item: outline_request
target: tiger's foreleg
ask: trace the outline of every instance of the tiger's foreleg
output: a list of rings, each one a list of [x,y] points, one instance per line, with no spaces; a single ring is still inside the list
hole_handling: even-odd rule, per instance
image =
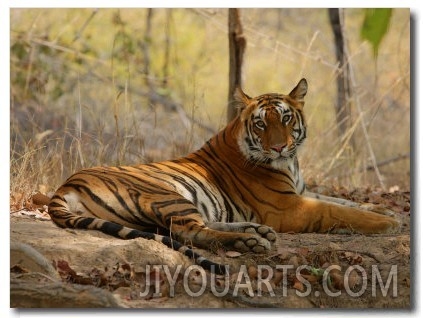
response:
[[[354,207],[363,210],[370,211],[389,216],[394,217],[395,213],[387,208],[387,207],[381,204],[363,203],[359,203],[345,199],[327,196],[312,192],[306,191],[303,195],[307,197],[316,199],[341,205],[350,207]]]
[[[182,216],[173,216],[170,227],[171,233],[180,241],[184,240],[192,243],[193,245],[204,248],[209,248],[212,244],[217,243],[223,245],[225,248],[242,252],[249,252],[262,253],[271,249],[271,244],[276,238],[276,234],[270,227],[252,223],[243,223],[239,226],[237,226],[238,223],[229,224],[212,222],[205,224],[199,213],[198,215]]]
[[[271,242],[275,242],[277,237],[276,232],[270,227],[266,225],[259,224],[250,222],[235,222],[231,223],[221,222],[207,222],[206,224],[208,228],[220,231],[228,232],[249,233],[258,235],[266,239]]]

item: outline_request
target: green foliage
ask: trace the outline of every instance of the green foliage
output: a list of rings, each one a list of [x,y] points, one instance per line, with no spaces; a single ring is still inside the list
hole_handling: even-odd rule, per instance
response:
[[[381,41],[387,32],[390,22],[392,14],[392,9],[388,8],[384,8],[374,9],[370,8],[365,10],[365,16],[363,24],[361,30],[361,36],[363,39],[368,41],[372,44],[373,48],[374,57],[377,58],[379,46]]]

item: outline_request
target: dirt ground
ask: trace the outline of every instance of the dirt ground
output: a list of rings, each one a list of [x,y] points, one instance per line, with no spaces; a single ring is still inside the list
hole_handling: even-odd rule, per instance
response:
[[[215,262],[229,266],[229,277],[215,276],[195,266],[189,259],[157,242],[138,239],[124,241],[93,231],[61,229],[53,224],[45,212],[34,209],[22,209],[11,212],[10,223],[11,253],[11,307],[67,307],[186,308],[230,308],[253,307],[304,308],[411,308],[410,228],[409,193],[388,196],[403,224],[401,232],[394,235],[377,235],[291,234],[280,234],[276,244],[270,252],[262,255],[244,254],[216,249],[212,252],[198,249],[196,251]]]

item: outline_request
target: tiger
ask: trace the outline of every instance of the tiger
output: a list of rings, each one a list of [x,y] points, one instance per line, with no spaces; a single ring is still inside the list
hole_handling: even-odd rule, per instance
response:
[[[239,87],[235,90],[234,98],[239,107],[238,115],[198,150],[180,158],[166,161],[127,166],[87,168],[73,174],[57,189],[48,206],[49,215],[56,225],[63,228],[97,230],[122,239],[144,238],[158,241],[192,258],[201,266],[210,270],[221,271],[220,265],[200,256],[191,246],[207,249],[216,244],[224,249],[242,252],[265,253],[271,249],[277,238],[277,233],[293,232],[298,233],[393,233],[399,230],[400,222],[392,216],[361,209],[353,202],[347,200],[330,202],[306,191],[306,186],[300,171],[297,153],[307,136],[307,126],[304,114],[304,98],[308,89],[307,79],[302,78],[289,94],[270,93],[251,98]]]

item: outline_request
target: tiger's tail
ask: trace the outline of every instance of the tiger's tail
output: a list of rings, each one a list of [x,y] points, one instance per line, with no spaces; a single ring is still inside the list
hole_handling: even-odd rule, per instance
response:
[[[54,200],[52,200],[49,205],[48,210],[51,217],[55,224],[63,228],[70,228],[92,230],[97,230],[112,236],[123,239],[127,239],[142,238],[159,242],[176,251],[181,253],[189,258],[194,260],[198,265],[205,269],[218,275],[223,275],[228,272],[225,266],[211,261],[197,253],[187,246],[173,239],[169,236],[165,236],[149,232],[142,231],[134,229],[109,221],[94,217],[89,217],[77,216],[69,212],[66,207]]]

